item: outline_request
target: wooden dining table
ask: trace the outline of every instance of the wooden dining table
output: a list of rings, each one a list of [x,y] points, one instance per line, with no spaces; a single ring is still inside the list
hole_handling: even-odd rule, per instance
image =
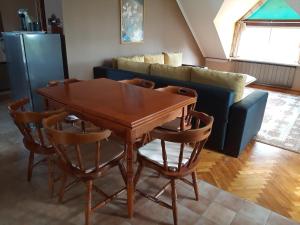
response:
[[[104,78],[78,82],[67,85],[62,85],[37,89],[37,93],[47,99],[55,102],[63,107],[68,111],[85,120],[87,120],[102,128],[111,129],[114,133],[123,138],[126,148],[127,197],[128,209],[128,216],[132,218],[134,210],[134,167],[133,154],[135,141],[146,133],[167,122],[171,121],[177,117],[185,106],[195,103],[195,98],[164,92],[160,92],[152,89],[148,89]]]

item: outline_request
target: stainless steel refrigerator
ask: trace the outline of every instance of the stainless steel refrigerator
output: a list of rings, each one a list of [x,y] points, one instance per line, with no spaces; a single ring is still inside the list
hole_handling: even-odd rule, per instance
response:
[[[10,82],[10,87],[13,99],[19,99],[27,96],[30,100],[30,109],[34,111],[42,111],[44,108],[44,99],[36,93],[36,89],[43,87],[45,87],[50,80],[60,80],[64,79],[64,66],[62,53],[61,38],[59,34],[47,34],[40,32],[3,32],[5,51],[7,61],[7,65]]]

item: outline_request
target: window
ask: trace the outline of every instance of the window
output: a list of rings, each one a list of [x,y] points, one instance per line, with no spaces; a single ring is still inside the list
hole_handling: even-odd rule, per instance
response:
[[[289,0],[265,0],[260,2],[245,15],[238,23],[234,39],[233,50],[232,56],[238,58],[261,61],[294,64],[300,63],[300,13],[297,5],[294,5],[294,2]]]
[[[237,57],[245,59],[254,60],[273,62],[286,63],[292,63],[294,64],[299,62],[300,46],[300,27],[289,27],[267,26],[247,26],[241,33],[240,40],[237,52]]]

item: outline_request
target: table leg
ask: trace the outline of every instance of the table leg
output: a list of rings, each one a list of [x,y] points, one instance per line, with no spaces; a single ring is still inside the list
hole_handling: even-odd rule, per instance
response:
[[[131,141],[127,143],[127,183],[127,196],[128,210],[128,214],[129,218],[131,218],[133,217],[134,205],[134,184],[133,180],[134,180],[133,161],[133,153],[134,143]]]

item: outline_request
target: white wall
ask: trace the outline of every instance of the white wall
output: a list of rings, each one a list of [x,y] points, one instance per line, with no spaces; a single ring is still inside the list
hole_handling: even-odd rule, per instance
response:
[[[18,9],[22,8],[27,9],[33,21],[37,20],[36,19],[36,12],[33,0],[0,0],[0,8],[2,16],[3,23],[3,27],[5,32],[20,30],[21,26],[20,21],[20,19],[17,13]]]
[[[286,0],[289,5],[300,14],[300,7],[299,0]]]
[[[198,45],[205,57],[224,59],[228,58],[230,53],[232,41],[234,33],[235,23],[237,21],[249,11],[259,0],[200,0],[177,0],[177,2],[198,44]]]
[[[187,25],[175,0],[149,0],[145,1],[145,6],[144,43],[120,44],[120,0],[91,0],[87,1],[79,0],[63,0],[64,33],[65,32],[68,63],[70,76],[82,79],[92,79],[93,67],[110,61],[113,57],[159,53],[163,51],[174,52],[183,52],[183,63],[190,64],[205,64],[202,55]]]
[[[176,0],[193,34],[196,41],[204,56],[205,57],[221,58],[225,58],[226,56],[223,49],[218,33],[214,24],[214,20],[221,6],[222,6],[223,0]]]
[[[229,58],[234,34],[235,26],[236,21],[240,20],[259,0],[224,0],[224,1],[214,21],[215,26],[217,31],[226,57]]]
[[[48,18],[51,17],[52,14],[55,14],[61,21],[63,26],[63,19],[62,4],[62,0],[44,0],[45,7],[45,11],[47,23],[47,30],[50,31],[51,31],[51,27],[48,24]]]
[[[210,69],[229,72],[234,72],[234,64],[230,61],[226,59],[216,59],[206,58],[205,61],[205,66],[209,68]]]

